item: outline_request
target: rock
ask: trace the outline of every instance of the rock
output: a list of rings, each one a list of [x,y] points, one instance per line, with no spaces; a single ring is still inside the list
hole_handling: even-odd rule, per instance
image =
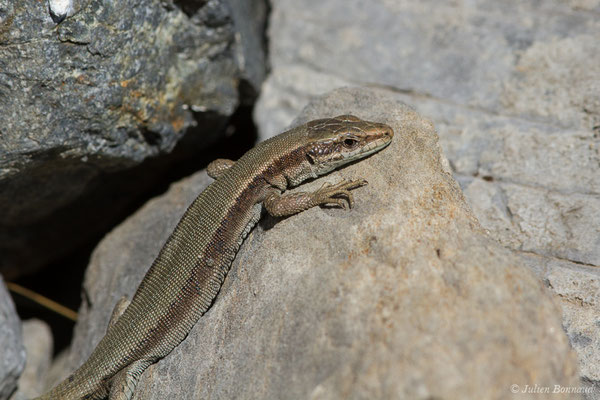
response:
[[[584,266],[580,264],[532,255],[527,255],[525,259],[528,265],[536,271],[546,284],[558,296],[563,312],[563,326],[566,331],[572,345],[580,358],[581,374],[584,382],[600,382],[600,360],[597,349],[600,345],[600,331],[597,327],[600,323],[600,273],[596,268]],[[600,393],[597,389],[596,394]]]
[[[599,196],[572,193],[565,194],[540,188],[523,187],[522,185],[507,183],[490,184],[475,181],[466,188],[477,215],[497,214],[504,213],[505,218],[501,222],[489,221],[488,217],[481,218],[483,225],[499,233],[498,237],[504,238],[504,242],[524,250],[594,265],[600,260],[600,240],[599,231],[588,223],[600,219],[600,200]],[[476,196],[484,197],[479,191],[481,185],[488,186],[497,194],[498,202],[487,207],[478,203]],[[544,210],[543,214],[538,210]]]
[[[356,206],[351,210],[315,208],[282,220],[267,218],[254,229],[239,253],[215,303],[182,344],[142,376],[135,399],[190,398],[368,398],[455,399],[512,398],[511,385],[518,385],[519,398],[579,398],[575,395],[529,394],[525,385],[580,387],[576,358],[561,327],[559,308],[540,280],[533,275],[520,257],[491,239],[478,224],[455,181],[449,173],[432,125],[388,92],[345,88],[312,102],[296,122],[346,113],[391,124],[395,131],[394,143],[382,152],[301,187],[303,191],[315,189],[326,182],[365,177],[370,185],[355,191]],[[130,296],[189,202],[209,183],[205,173],[198,173],[149,203],[109,234],[95,250],[85,281],[86,294],[71,351],[72,369],[85,359],[102,336],[114,304],[123,293]]]
[[[580,129],[565,129],[549,124],[483,113],[454,106],[445,105],[435,100],[424,99],[411,102],[426,115],[435,115],[439,121],[436,125],[440,132],[440,142],[451,164],[455,175],[459,180],[478,219],[502,243],[512,248],[594,265],[600,264],[600,227],[589,223],[600,219],[600,204],[598,194],[600,190],[600,139],[593,132]],[[411,101],[407,96],[400,96],[406,101]]]
[[[502,92],[501,100],[506,112],[542,119],[563,127],[577,127],[587,130],[600,129],[600,83],[597,76],[600,71],[600,54],[596,51],[600,26],[594,12],[584,14],[581,23],[586,24],[582,27],[568,26],[567,31],[533,43],[520,53],[513,74]],[[572,13],[570,23],[576,23],[575,13]]]
[[[304,105],[307,98],[339,86],[339,81],[382,86],[419,97],[428,97],[482,111],[514,114],[524,118],[533,118],[590,129],[600,123],[600,101],[597,78],[600,67],[600,54],[594,50],[600,27],[597,17],[598,6],[552,2],[531,3],[512,0],[501,3],[483,0],[476,4],[429,1],[396,2],[387,0],[371,1],[368,8],[359,0],[310,1],[301,3],[290,0],[274,0],[268,34],[272,72],[265,83],[256,114],[262,133],[268,136],[283,128]],[[278,119],[278,126],[261,126],[271,112],[288,117]]]
[[[13,393],[17,386],[17,381],[23,370],[26,356],[22,340],[21,324],[16,312],[11,298],[5,286],[4,281],[0,275],[0,354],[3,354],[0,358],[0,400],[5,400]]]
[[[249,101],[252,92],[257,93],[264,75],[261,27],[265,19],[265,2],[260,0],[249,6],[237,1],[217,0],[194,2],[136,0],[115,2],[96,1],[0,1],[0,139],[0,232],[0,269],[7,277],[21,274],[63,255],[81,242],[104,229],[88,219],[90,214],[102,214],[102,204],[113,203],[113,214],[123,206],[122,190],[132,190],[154,174],[147,170],[134,177],[120,175],[117,190],[107,191],[117,180],[114,173],[132,168],[151,157],[168,153],[193,129],[187,137],[198,148],[214,139],[241,101]],[[108,220],[112,214],[109,209],[99,220]]]
[[[451,2],[374,0],[367,7],[358,0],[311,1],[302,3],[286,0],[274,0],[268,32],[271,68],[255,110],[255,116],[262,138],[280,132],[314,96],[345,85],[369,85],[390,91],[433,121],[440,136],[440,143],[475,215],[494,238],[512,249],[540,256],[545,262],[563,266],[573,262],[594,269],[600,265],[600,53],[596,51],[600,28],[599,1],[533,2],[505,1]],[[594,364],[584,364],[600,357],[600,348],[571,343],[578,352],[582,371],[594,369]],[[600,391],[600,380],[594,380],[590,384]],[[576,313],[585,315],[589,310],[584,307]]]
[[[264,139],[274,136],[282,132],[288,126],[298,113],[309,101],[311,95],[324,93],[339,87],[349,86],[350,82],[340,77],[324,74],[299,66],[282,66],[274,69],[263,86],[260,96],[255,108],[254,118],[260,130],[260,135]],[[276,18],[272,16],[272,20],[276,21]]]
[[[53,348],[53,343],[52,334],[50,328],[45,322],[35,319],[23,321],[22,327],[23,331],[23,343],[27,356],[27,361],[18,383],[18,391],[14,396],[20,396],[25,399],[30,399],[40,395],[45,388],[44,382],[44,378],[51,364]],[[17,397],[12,397],[11,400],[16,400]]]
[[[230,9],[235,25],[237,32],[235,38],[237,42],[238,60],[244,79],[250,84],[249,86],[253,91],[252,100],[255,100],[266,74],[266,62],[264,40],[264,33],[266,28],[267,18],[267,5],[266,1],[260,1],[230,0],[231,7]],[[248,98],[243,98],[240,100],[248,100]]]

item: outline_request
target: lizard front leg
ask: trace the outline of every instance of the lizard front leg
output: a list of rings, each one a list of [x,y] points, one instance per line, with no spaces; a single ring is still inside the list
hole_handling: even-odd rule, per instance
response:
[[[350,190],[366,185],[367,181],[363,179],[348,181],[344,180],[335,184],[326,183],[319,189],[313,192],[302,192],[287,194],[280,194],[276,188],[266,197],[263,203],[268,213],[273,216],[278,217],[292,215],[318,205],[328,205],[337,206],[345,209],[353,207],[354,203],[353,197]]]

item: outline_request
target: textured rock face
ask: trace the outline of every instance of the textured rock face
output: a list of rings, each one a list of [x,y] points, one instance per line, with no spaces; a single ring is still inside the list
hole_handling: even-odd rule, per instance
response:
[[[45,322],[35,319],[30,319],[22,322],[23,343],[27,356],[27,361],[24,369],[19,379],[18,391],[9,400],[31,399],[39,395],[45,389],[44,378],[48,371],[52,360],[53,342],[52,333],[49,327]]]
[[[592,282],[597,282],[600,259],[600,55],[598,49],[600,1],[545,1],[534,2],[479,0],[472,2],[400,1],[374,0],[367,5],[357,0],[307,1],[274,0],[269,28],[271,73],[265,83],[255,112],[262,136],[270,136],[289,124],[311,97],[341,86],[372,85],[391,91],[433,121],[440,136],[440,143],[475,215],[492,236],[503,244],[526,255],[529,264],[558,296],[563,306],[564,327],[580,357],[583,381],[595,387],[596,396],[600,396],[600,378],[596,362],[600,357],[600,313],[597,308],[578,298],[597,298],[600,294]],[[556,284],[556,276],[569,276],[569,295],[563,294],[564,286]]]
[[[600,123],[600,102],[598,86],[598,52],[594,51],[600,27],[597,17],[600,6],[597,1],[583,2],[565,2],[547,1],[533,2],[480,0],[468,3],[378,0],[370,2],[368,7],[359,0],[308,1],[301,4],[292,0],[275,0],[269,27],[271,74],[267,80],[256,115],[265,135],[274,134],[292,120],[310,96],[341,84],[370,83],[414,94],[417,98],[425,96],[485,111],[508,113],[548,120],[561,125],[575,125],[591,129]]]
[[[399,95],[346,88],[311,103],[296,122],[350,112],[362,117],[391,124],[395,131],[394,143],[382,152],[302,187],[302,191],[316,189],[325,181],[366,178],[370,185],[355,191],[356,207],[350,210],[316,208],[282,220],[266,219],[249,235],[215,303],[179,347],[143,375],[135,399],[192,398],[408,398],[412,399],[579,398],[575,395],[511,394],[511,385],[536,385],[579,387],[577,360],[561,327],[559,309],[541,282],[526,267],[523,259],[488,237],[473,216],[440,151],[433,125],[399,101]],[[84,360],[103,334],[112,308],[121,294],[131,295],[185,208],[209,181],[203,172],[173,186],[167,194],[152,201],[106,237],[95,252],[84,284],[92,306],[83,305],[72,351],[72,368]]]
[[[240,82],[245,79],[256,92],[265,73],[261,44],[265,10],[264,1],[253,2],[253,7],[223,0],[190,1],[110,1],[84,0],[50,3],[50,7],[70,3],[69,16],[57,25],[46,1],[26,0],[22,1],[0,0],[0,171],[1,245],[0,270],[6,274],[47,261],[58,247],[53,239],[60,236],[63,243],[78,240],[80,222],[86,218],[71,211],[58,218],[53,217],[103,183],[93,180],[103,173],[117,171],[137,165],[146,158],[170,151],[189,128],[198,125],[194,133],[208,142],[234,111],[240,100],[238,91]],[[87,204],[81,215],[94,206]]]
[[[21,324],[15,310],[14,305],[4,284],[2,277],[0,275],[0,379],[0,400],[5,400],[16,388],[18,379],[25,365],[25,353],[21,333]]]

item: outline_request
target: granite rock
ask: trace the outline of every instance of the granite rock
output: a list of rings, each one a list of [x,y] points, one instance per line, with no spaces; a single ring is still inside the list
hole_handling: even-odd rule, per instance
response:
[[[150,158],[170,152],[185,135],[204,145],[214,139],[242,99],[241,91],[257,93],[264,75],[262,40],[266,9],[262,0],[247,4],[231,0],[209,0],[200,2],[132,0],[113,2],[94,0],[72,0],[68,15],[57,24],[57,15],[47,1],[27,0],[0,0],[0,184],[0,255],[0,272],[12,276],[48,262],[67,252],[95,228],[95,221],[86,221],[86,215],[108,202],[122,202],[117,190],[106,194],[106,175],[131,168]],[[122,176],[120,185],[132,188],[139,179],[125,180]],[[92,193],[95,200],[81,200]],[[83,209],[76,213],[74,203]]]

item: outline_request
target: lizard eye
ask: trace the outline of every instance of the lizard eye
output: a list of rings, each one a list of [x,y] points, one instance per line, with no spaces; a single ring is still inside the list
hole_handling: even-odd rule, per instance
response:
[[[343,140],[343,143],[344,147],[348,148],[352,148],[356,146],[358,144],[358,140],[357,140],[353,138],[347,138]]]

